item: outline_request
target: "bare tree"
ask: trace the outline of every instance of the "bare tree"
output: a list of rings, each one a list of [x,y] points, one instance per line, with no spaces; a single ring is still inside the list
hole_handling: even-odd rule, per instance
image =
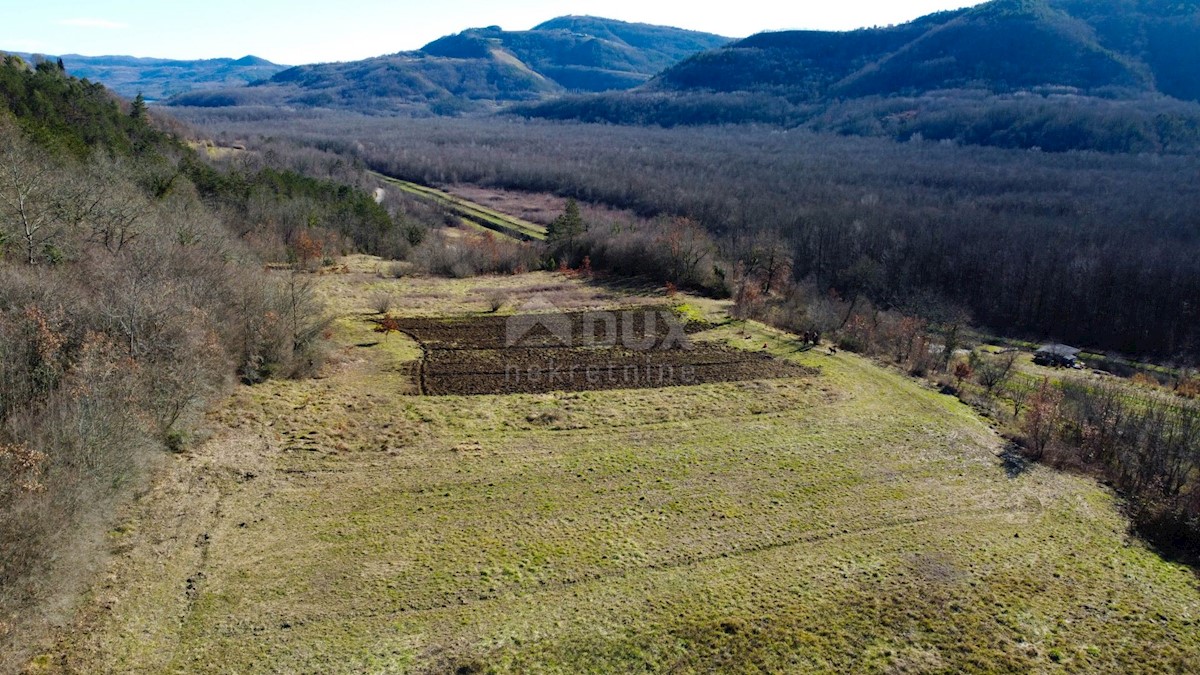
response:
[[[687,284],[700,282],[700,264],[712,255],[715,247],[711,239],[695,220],[684,218],[674,218],[667,224],[663,238],[671,275],[674,281]]]
[[[1001,396],[1010,402],[1013,407],[1013,419],[1018,418],[1027,401],[1032,393],[1029,388],[1018,383],[1008,382],[1001,389]]]
[[[1062,392],[1046,377],[1037,390],[1029,400],[1029,407],[1021,426],[1026,438],[1027,448],[1034,459],[1041,459],[1054,438],[1062,418],[1061,403],[1063,398]]]
[[[1009,350],[997,355],[986,355],[976,352],[972,352],[970,359],[971,366],[980,384],[984,386],[988,394],[992,393],[995,388],[1005,382],[1011,374],[1018,354],[1017,350]]]
[[[144,223],[151,211],[150,203],[132,183],[116,179],[130,173],[121,163],[101,155],[90,163],[84,171],[58,188],[57,213],[59,220],[71,229],[85,232],[89,241],[102,247],[111,253],[118,253],[142,234]]]
[[[785,286],[790,278],[793,265],[793,261],[788,246],[776,236],[770,235],[764,235],[752,248],[746,262],[746,273],[759,279],[761,293],[765,295],[778,290]]]
[[[0,205],[3,228],[21,242],[27,263],[31,265],[36,264],[38,251],[57,235],[58,222],[56,218],[54,177],[56,169],[50,158],[26,141],[16,127],[7,121],[0,120]]]
[[[312,277],[292,271],[285,278],[282,285],[282,309],[290,335],[290,352],[288,353],[291,363],[290,376],[306,375],[316,370],[322,358],[318,347],[321,336],[330,324],[330,320],[325,314]]]
[[[122,336],[128,358],[142,360],[154,347],[158,333],[162,331],[167,317],[180,311],[173,303],[174,285],[161,266],[163,262],[158,251],[128,251],[101,270],[103,276],[99,290],[105,301],[103,311],[116,333]]]

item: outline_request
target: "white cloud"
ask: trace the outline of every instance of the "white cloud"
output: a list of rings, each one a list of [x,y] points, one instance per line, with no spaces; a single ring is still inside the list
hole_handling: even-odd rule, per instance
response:
[[[73,18],[58,21],[58,25],[87,28],[94,28],[110,30],[128,28],[127,24],[103,19],[91,18]]]

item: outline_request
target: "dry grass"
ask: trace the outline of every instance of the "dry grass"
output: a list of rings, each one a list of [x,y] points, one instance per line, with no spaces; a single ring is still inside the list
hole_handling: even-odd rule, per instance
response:
[[[324,277],[324,292],[343,313],[335,327],[342,349],[322,379],[243,388],[212,417],[223,434],[175,462],[112,535],[114,560],[72,629],[35,664],[39,669],[90,672],[632,672],[1194,671],[1200,668],[1200,595],[1194,574],[1129,541],[1111,495],[1087,480],[1036,468],[1010,479],[1001,465],[999,439],[968,407],[851,355],[804,352],[787,336],[755,324],[723,324],[704,337],[773,353],[822,370],[819,377],[649,390],[437,398],[413,396],[411,366],[420,349],[401,335],[381,339],[363,319],[381,282],[395,290],[399,312],[422,316],[486,313],[488,293],[500,289],[514,300],[549,292],[572,309],[638,301],[550,274],[456,281],[417,279],[380,282],[360,258],[350,262],[352,274]],[[722,304],[688,300],[694,311],[719,319]]]
[[[525,192],[458,183],[445,189],[453,195],[501,213],[510,214],[522,219],[545,226],[549,224],[564,212],[567,199],[550,194]],[[609,223],[641,223],[649,222],[632,211],[587,203],[579,204],[585,222],[603,225]]]

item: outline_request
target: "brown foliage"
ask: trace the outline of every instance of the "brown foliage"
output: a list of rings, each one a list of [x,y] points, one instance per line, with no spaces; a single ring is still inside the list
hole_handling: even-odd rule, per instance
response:
[[[9,505],[13,493],[38,493],[46,491],[46,486],[41,482],[48,457],[45,453],[30,449],[24,444],[0,444],[0,485],[4,491],[0,496],[0,505]]]
[[[972,376],[973,371],[969,363],[965,361],[960,361],[955,364],[953,371],[953,375],[959,387],[963,381],[968,379]]]
[[[298,268],[304,270],[311,270],[314,265],[319,265],[324,253],[324,245],[320,240],[313,237],[306,231],[301,231],[296,237],[294,245],[294,249],[297,260]]]
[[[1175,390],[1178,395],[1191,399],[1200,398],[1200,377],[1195,376],[1183,378],[1177,383]]]
[[[1034,459],[1041,459],[1053,440],[1061,421],[1062,391],[1047,378],[1042,381],[1037,392],[1028,400],[1028,406],[1022,424],[1022,430],[1025,435],[1027,448]]]
[[[485,274],[511,274],[535,268],[537,260],[536,251],[528,244],[481,235],[454,233],[459,236],[442,233],[433,233],[414,252],[412,257],[416,267],[430,274],[455,278],[465,278]]]
[[[378,321],[376,326],[373,330],[375,332],[383,334],[386,339],[389,334],[395,332],[399,332],[401,329],[401,324],[398,318],[394,317],[384,317]]]

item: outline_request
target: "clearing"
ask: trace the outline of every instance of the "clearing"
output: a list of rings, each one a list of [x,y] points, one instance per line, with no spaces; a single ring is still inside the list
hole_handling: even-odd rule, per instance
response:
[[[175,459],[111,534],[113,556],[72,626],[33,663],[34,670],[92,672],[790,672],[1200,672],[1200,591],[1194,571],[1165,561],[1128,536],[1114,497],[1092,481],[1037,467],[1004,467],[1002,440],[965,405],[855,356],[803,350],[793,337],[757,325],[728,322],[723,303],[644,292],[618,290],[546,273],[472,280],[380,279],[368,272],[377,262],[356,257],[348,274],[321,277],[322,288],[337,311],[337,354],[320,379],[241,388],[211,416],[212,439]],[[402,335],[373,333],[368,298],[382,288],[395,291],[406,320],[430,327],[427,348],[446,318],[487,326],[488,295],[504,291],[517,305],[536,296],[552,298],[555,306],[578,311],[660,304],[713,322],[688,335],[761,360],[763,349],[796,369],[761,379],[656,388],[466,396],[420,396],[421,344]],[[467,342],[474,349],[496,337],[494,328]]]

